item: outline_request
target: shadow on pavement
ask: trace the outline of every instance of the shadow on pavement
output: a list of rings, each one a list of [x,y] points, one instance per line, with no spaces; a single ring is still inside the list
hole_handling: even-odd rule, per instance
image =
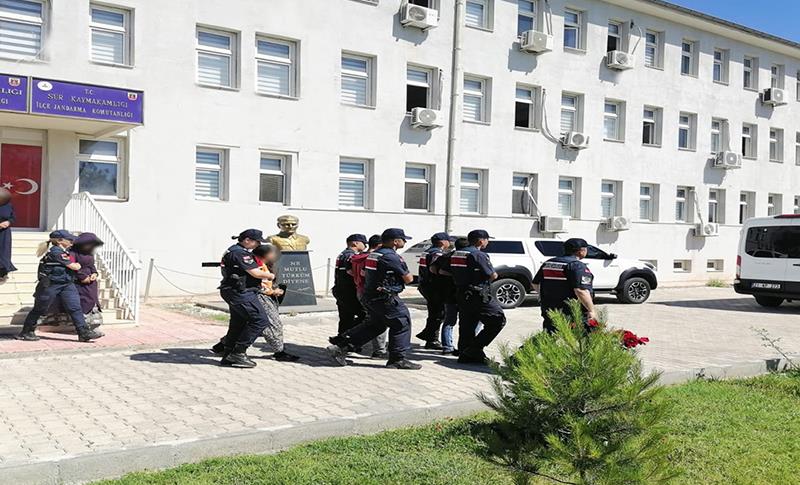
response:
[[[156,363],[171,364],[212,365],[219,365],[219,357],[215,356],[209,349],[203,348],[167,348],[160,351],[134,354],[130,356],[130,360]]]
[[[651,304],[661,305],[673,307],[706,309],[741,312],[796,315],[800,309],[800,305],[793,303],[785,303],[781,306],[775,308],[763,307],[757,304],[753,298],[746,297],[744,298],[710,299],[696,300],[690,300],[668,301],[652,302]]]

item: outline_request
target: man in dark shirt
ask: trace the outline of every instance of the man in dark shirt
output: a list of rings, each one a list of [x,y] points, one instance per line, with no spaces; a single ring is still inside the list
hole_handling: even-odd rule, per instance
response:
[[[551,333],[556,330],[548,314],[549,310],[560,310],[569,316],[570,312],[568,304],[569,299],[577,299],[584,308],[584,319],[596,318],[593,302],[593,275],[589,269],[581,260],[586,257],[588,244],[584,239],[572,238],[564,242],[564,255],[553,258],[543,263],[533,280],[533,290],[539,293],[541,310],[544,319],[543,326],[544,330]]]
[[[431,246],[419,257],[418,282],[418,289],[421,295],[425,298],[428,314],[425,328],[415,336],[425,342],[425,349],[441,350],[443,348],[438,336],[445,312],[445,306],[444,295],[439,287],[440,279],[431,273],[430,269],[437,259],[446,253],[450,247],[452,238],[445,232],[438,232],[431,237]]]
[[[360,324],[364,318],[364,310],[358,299],[354,280],[352,275],[351,261],[352,257],[364,251],[368,240],[364,234],[351,234],[346,240],[347,247],[338,256],[335,264],[334,285],[332,291],[335,298],[339,317],[338,333],[342,333]]]

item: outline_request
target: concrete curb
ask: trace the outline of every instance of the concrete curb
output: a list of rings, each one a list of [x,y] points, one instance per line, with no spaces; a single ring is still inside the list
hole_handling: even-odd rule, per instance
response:
[[[165,469],[214,457],[248,454],[262,454],[273,453],[298,444],[331,437],[372,434],[391,429],[425,424],[449,417],[465,416],[487,409],[476,397],[475,399],[389,413],[360,415],[303,424],[257,429],[246,433],[224,434],[195,440],[166,443],[131,449],[66,457],[56,461],[47,461],[0,468],[0,483],[12,483],[16,485],[61,485],[86,483],[90,481],[118,477],[133,471]],[[697,379],[719,380],[752,377],[776,371],[786,370],[789,366],[788,360],[775,358],[726,366],[713,366],[677,371],[665,371],[660,378],[663,385],[674,385]]]

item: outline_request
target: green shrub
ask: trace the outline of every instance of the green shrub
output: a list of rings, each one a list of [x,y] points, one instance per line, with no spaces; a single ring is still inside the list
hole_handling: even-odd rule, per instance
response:
[[[657,384],[659,374],[655,372],[645,375],[636,352],[623,349],[620,332],[606,328],[603,321],[589,333],[583,325],[570,324],[581,321],[581,305],[576,301],[571,301],[571,319],[557,311],[550,313],[557,330],[553,335],[543,332],[534,336],[513,354],[507,347],[502,350],[502,364],[495,366],[496,376],[493,381],[494,396],[481,395],[481,399],[500,415],[498,422],[485,436],[490,456],[518,472],[518,483],[527,484],[537,475],[562,483],[585,485],[623,485],[666,483],[676,475],[669,461],[670,447],[666,440],[665,420],[671,407],[662,395],[663,388]]]
[[[706,284],[707,287],[720,288],[728,288],[730,285],[725,281],[720,279],[716,279],[712,278],[707,281]]]

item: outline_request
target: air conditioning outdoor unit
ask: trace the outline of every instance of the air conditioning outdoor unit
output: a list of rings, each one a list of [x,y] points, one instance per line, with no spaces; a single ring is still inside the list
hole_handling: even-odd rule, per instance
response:
[[[607,231],[616,232],[621,231],[625,231],[630,229],[630,220],[626,217],[618,216],[614,216],[616,217],[611,217],[605,220],[605,227]]]
[[[713,164],[714,167],[726,169],[736,169],[741,168],[742,164],[742,158],[740,154],[735,152],[729,151],[722,151],[717,154]]]
[[[413,128],[428,129],[436,128],[442,126],[440,121],[441,113],[435,110],[421,107],[412,108],[411,115],[411,125]]]
[[[568,219],[564,217],[550,216],[540,216],[539,227],[540,232],[547,233],[562,233],[567,231],[566,227]]]
[[[719,225],[715,223],[698,223],[694,228],[694,235],[697,237],[713,237],[719,235]]]
[[[438,26],[438,10],[428,8],[413,4],[407,4],[403,6],[401,13],[401,24],[406,27],[414,27],[425,30]]]
[[[553,36],[546,33],[533,30],[523,32],[521,36],[520,41],[520,50],[527,52],[539,53],[551,51],[553,48]]]
[[[619,51],[615,50],[607,53],[607,67],[611,69],[620,70],[626,70],[634,68],[634,56],[624,51]]]
[[[565,147],[577,150],[581,150],[587,148],[589,143],[589,137],[583,133],[579,132],[569,132],[564,135],[562,139],[562,143]]]
[[[774,106],[778,106],[787,104],[786,97],[786,93],[783,89],[775,88],[766,88],[761,94],[761,99],[762,103],[767,105]]]

